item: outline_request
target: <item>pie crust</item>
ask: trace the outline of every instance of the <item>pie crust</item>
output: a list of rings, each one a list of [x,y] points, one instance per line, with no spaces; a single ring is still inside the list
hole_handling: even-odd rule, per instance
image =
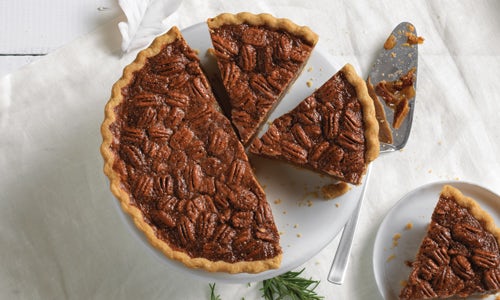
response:
[[[463,195],[460,190],[449,185],[445,185],[442,190],[425,237],[419,249],[406,285],[401,291],[400,299],[433,299],[453,297],[467,297],[475,295],[494,294],[500,290],[500,231],[489,214],[481,208],[476,201]]]
[[[140,52],[134,62],[125,68],[122,77],[113,85],[111,97],[105,108],[105,119],[101,128],[103,139],[101,151],[105,163],[104,170],[109,179],[111,191],[120,202],[122,209],[131,217],[137,228],[145,234],[150,244],[170,258],[181,262],[191,268],[200,268],[210,272],[255,273],[279,267],[282,256],[277,229],[263,191],[253,174],[243,147],[231,127],[229,120],[223,116],[200,67],[198,57],[187,45],[177,28],[173,27],[170,31],[154,40],[150,47]]]
[[[254,140],[250,148],[251,153],[264,156],[273,159],[277,159],[330,176],[341,181],[354,184],[360,184],[363,175],[366,171],[367,165],[379,155],[378,123],[375,116],[374,104],[368,93],[365,81],[358,76],[352,66],[347,64],[316,91],[288,113],[274,120],[262,137]]]
[[[318,40],[318,36],[306,26],[299,26],[287,19],[276,18],[269,14],[253,14],[244,12],[236,14],[224,13],[207,21],[222,82],[226,92],[229,103],[224,103],[223,107],[229,107],[228,112],[243,144],[246,145],[251,142],[263,124],[301,72]]]

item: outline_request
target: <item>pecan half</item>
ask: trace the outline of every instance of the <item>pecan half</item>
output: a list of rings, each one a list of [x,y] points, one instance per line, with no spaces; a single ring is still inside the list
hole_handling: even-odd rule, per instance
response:
[[[241,50],[240,63],[241,68],[246,71],[251,71],[256,67],[257,61],[257,53],[254,47],[250,45],[244,45]]]
[[[195,228],[194,224],[185,216],[181,216],[180,219],[179,223],[177,224],[177,228],[180,242],[184,245],[186,245],[194,241],[196,237]]]
[[[494,268],[498,266],[499,264],[499,257],[497,253],[495,253],[480,249],[474,249],[473,251],[473,255],[471,259],[474,264],[479,267],[484,268]]]
[[[466,280],[473,278],[474,274],[474,272],[470,263],[467,258],[461,255],[459,255],[451,259],[451,265],[453,272],[463,279]]]

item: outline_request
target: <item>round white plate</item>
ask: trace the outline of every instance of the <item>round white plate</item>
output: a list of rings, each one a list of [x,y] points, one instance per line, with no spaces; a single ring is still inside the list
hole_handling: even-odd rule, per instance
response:
[[[332,183],[332,179],[279,162],[251,156],[251,162],[256,171],[256,176],[266,192],[267,199],[271,205],[278,229],[281,233],[280,243],[283,250],[283,260],[280,268],[257,274],[243,274],[211,273],[200,270],[186,268],[183,264],[171,260],[155,249],[151,247],[142,234],[135,227],[128,216],[124,218],[132,230],[151,251],[165,264],[207,280],[232,283],[242,283],[259,281],[276,276],[293,269],[309,260],[333,240],[342,228],[352,213],[360,197],[363,185],[353,187],[347,194],[332,200],[327,201],[322,198],[320,188],[324,185]],[[269,122],[292,109],[340,69],[326,55],[318,43],[301,75],[271,116]],[[191,47],[198,51],[200,59],[205,70],[209,75],[216,66],[206,53],[212,46],[207,27],[205,23],[199,23],[182,31],[183,36]],[[309,88],[307,82],[313,83]],[[267,129],[266,125],[263,130]]]
[[[500,196],[480,186],[471,183],[456,181],[430,183],[418,188],[405,195],[386,215],[378,230],[374,244],[373,265],[376,282],[381,295],[387,300],[397,300],[402,287],[402,281],[407,279],[411,270],[404,262],[413,261],[425,234],[443,185],[448,184],[457,188],[465,195],[474,199],[486,211],[492,216],[496,224],[500,224]],[[400,237],[395,246],[394,239],[399,233]],[[408,223],[413,224],[411,229],[405,228]]]

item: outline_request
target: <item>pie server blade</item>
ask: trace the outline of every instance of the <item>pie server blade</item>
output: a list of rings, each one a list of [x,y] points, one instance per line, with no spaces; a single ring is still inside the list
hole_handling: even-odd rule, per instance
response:
[[[409,43],[409,36],[417,37],[417,33],[415,28],[410,22],[403,22],[395,27],[388,39],[393,39],[392,48],[386,49],[387,42],[379,53],[374,63],[368,76],[371,80],[372,85],[376,86],[379,82],[384,80],[388,82],[398,80],[401,76],[406,74],[412,69],[414,69],[414,76],[413,87],[416,92],[418,64],[418,44]],[[390,126],[393,136],[393,140],[392,144],[381,143],[381,152],[395,151],[403,148],[406,144],[410,134],[413,118],[413,114],[415,106],[415,96],[409,99],[409,110],[408,114],[398,129],[396,129]],[[383,105],[388,122],[392,123],[394,114],[394,110],[385,104],[383,100],[379,97],[380,100]]]

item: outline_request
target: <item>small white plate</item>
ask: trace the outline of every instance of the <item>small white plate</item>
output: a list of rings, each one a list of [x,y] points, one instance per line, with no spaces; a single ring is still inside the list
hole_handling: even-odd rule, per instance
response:
[[[332,179],[279,162],[251,156],[251,162],[256,172],[256,176],[266,192],[267,199],[271,205],[277,227],[282,234],[280,241],[283,251],[283,260],[280,268],[257,274],[243,274],[211,273],[201,270],[189,269],[179,262],[168,259],[161,253],[149,245],[140,231],[134,226],[129,217],[121,213],[131,229],[144,245],[152,251],[154,255],[167,265],[186,272],[208,281],[236,283],[256,282],[276,276],[296,268],[310,259],[330,243],[341,230],[352,213],[360,198],[364,183],[360,186],[352,187],[350,191],[344,195],[335,199],[327,201],[322,198],[320,188],[325,185],[334,182]],[[270,117],[270,121],[289,111],[321,85],[340,69],[321,48],[322,44],[318,43],[302,73],[283,100]],[[205,23],[200,23],[181,31],[183,36],[191,47],[197,51],[208,77],[216,66],[206,54],[208,49],[212,47],[208,29]],[[266,124],[262,131],[268,129]],[[313,84],[308,86],[308,82]]]
[[[439,197],[442,187],[446,184],[456,187],[465,195],[474,199],[486,211],[491,215],[497,225],[500,224],[500,196],[483,187],[467,182],[451,181],[433,183],[417,188],[406,195],[388,212],[378,230],[374,244],[373,265],[376,282],[381,295],[387,300],[397,300],[402,287],[402,281],[407,280],[411,269],[405,262],[414,260],[420,244],[424,237],[434,209]],[[406,228],[407,224],[413,224],[411,229]],[[493,296],[483,299],[495,299]],[[396,235],[400,235],[399,240]]]

